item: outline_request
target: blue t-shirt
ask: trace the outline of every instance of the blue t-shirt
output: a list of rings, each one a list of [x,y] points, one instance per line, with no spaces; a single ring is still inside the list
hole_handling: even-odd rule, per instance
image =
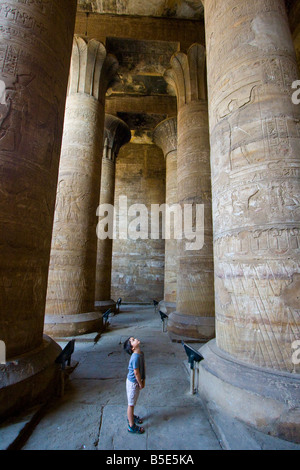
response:
[[[137,381],[135,377],[134,370],[138,368],[141,376],[141,379],[144,380],[145,378],[145,366],[144,355],[142,351],[140,354],[136,353],[134,353],[131,355],[128,367],[128,373],[127,377],[130,382],[136,383]]]

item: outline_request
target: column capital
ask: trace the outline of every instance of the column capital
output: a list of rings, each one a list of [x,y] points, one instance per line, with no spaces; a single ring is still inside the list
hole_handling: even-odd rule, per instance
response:
[[[177,97],[178,108],[193,101],[206,100],[206,59],[205,48],[201,45],[196,43],[191,45],[186,54],[182,52],[176,52],[172,57],[170,61],[171,67],[166,70],[164,77],[167,83],[173,87],[176,93]]]
[[[127,124],[123,121],[117,117],[110,114],[105,114],[104,138],[103,159],[107,159],[114,162],[118,154],[121,147],[130,141],[131,137],[131,132]]]
[[[153,140],[156,145],[162,149],[165,157],[170,153],[177,150],[177,117],[173,117],[164,120],[157,125],[154,130],[153,136]]]
[[[105,46],[95,38],[89,40],[78,35],[74,35],[73,46],[70,70],[68,94],[83,93],[92,96],[99,101],[103,102],[107,90],[112,83],[116,78],[116,74],[119,64],[116,58],[112,55],[107,53]]]

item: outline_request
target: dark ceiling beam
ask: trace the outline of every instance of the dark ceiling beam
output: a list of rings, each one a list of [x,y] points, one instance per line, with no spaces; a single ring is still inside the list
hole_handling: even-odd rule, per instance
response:
[[[75,34],[86,36],[99,40],[105,44],[107,37],[126,38],[140,40],[159,40],[164,41],[179,42],[181,51],[186,52],[189,46],[196,42],[204,45],[205,41],[205,37],[204,24],[202,20],[192,20],[146,17],[136,17],[116,15],[110,15],[94,13],[77,12],[75,28]]]
[[[105,112],[111,114],[116,115],[121,112],[130,113],[138,113],[159,114],[163,112],[165,114],[169,117],[177,116],[177,101],[175,96],[167,96],[169,95],[161,96],[149,96],[117,95],[115,96],[110,96],[106,97]]]

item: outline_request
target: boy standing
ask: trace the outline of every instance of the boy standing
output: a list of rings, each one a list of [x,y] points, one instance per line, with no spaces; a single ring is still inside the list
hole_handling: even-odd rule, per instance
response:
[[[136,425],[138,424],[142,424],[142,419],[138,416],[134,415],[134,409],[141,389],[145,388],[145,366],[144,355],[140,348],[140,342],[137,338],[129,337],[124,344],[124,348],[131,357],[129,362],[127,379],[126,382],[126,386],[128,402],[127,416],[128,420],[128,431],[133,433],[144,434],[144,428]]]

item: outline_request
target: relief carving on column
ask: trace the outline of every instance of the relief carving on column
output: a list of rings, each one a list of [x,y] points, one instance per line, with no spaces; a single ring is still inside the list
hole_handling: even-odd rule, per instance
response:
[[[164,78],[176,92],[178,109],[177,184],[177,192],[178,202],[183,209],[187,201],[195,205],[203,205],[204,212],[203,219],[205,230],[203,246],[195,251],[187,249],[183,240],[178,240],[178,265],[176,311],[171,313],[169,317],[168,328],[169,334],[174,341],[180,337],[190,341],[208,339],[214,337],[214,298],[213,275],[212,224],[209,133],[208,128],[208,114],[206,92],[206,59],[205,48],[198,44],[193,44],[186,53],[178,52],[173,55],[170,62],[171,66],[164,74]],[[196,229],[195,218],[193,222],[194,234]]]
[[[244,0],[223,2],[219,0],[206,0],[206,24],[208,59],[208,89],[209,93],[214,229],[217,341],[218,347],[247,362],[280,370],[293,370],[294,366],[291,362],[291,344],[299,327],[296,290],[299,285],[299,222],[300,218],[299,165],[300,142],[299,121],[299,107],[292,104],[292,83],[297,77],[297,66],[283,0],[269,0],[248,2]]]
[[[172,57],[170,61],[171,67],[165,71],[164,77],[168,84],[172,86],[175,89],[177,98],[178,108],[193,101],[206,100],[206,94],[207,96],[205,79],[206,69],[206,61],[205,48],[199,44],[194,44],[188,49],[187,54],[180,52],[176,52]]]
[[[154,131],[153,135],[153,139],[154,143],[162,149],[165,157],[171,152],[177,151],[177,117],[173,117],[175,118],[170,118],[163,121],[157,125]]]
[[[104,141],[103,158],[110,160],[114,163],[121,147],[130,141],[131,137],[131,132],[127,124],[123,121],[117,117],[109,114],[105,114],[104,137]]]
[[[131,137],[131,132],[127,124],[116,116],[105,114],[104,137],[104,146],[103,151],[100,196],[100,204],[114,204],[115,172],[115,164],[117,156],[121,147],[130,141]],[[110,299],[111,295],[111,277],[112,255],[112,239],[108,238],[102,239],[98,237],[97,246],[96,281],[95,294],[95,305],[97,310],[107,310],[108,307],[115,308],[115,302]]]
[[[107,53],[103,44],[95,39],[89,40],[76,35],[73,40],[73,50],[69,80],[58,183],[55,218],[53,232],[47,295],[45,331],[61,333],[65,331],[72,334],[93,329],[98,328],[102,321],[102,317],[94,314],[95,270],[97,251],[97,241],[96,230],[97,220],[96,213],[99,202],[101,167],[102,162],[99,158],[99,150],[102,155],[105,112],[105,95],[108,88],[115,79],[118,63],[115,57]],[[63,324],[56,320],[56,315],[69,315],[69,321]],[[84,322],[79,316],[84,314]]]
[[[105,46],[100,42],[95,39],[86,40],[80,36],[74,35],[73,48],[70,72],[68,94],[83,93],[92,96],[100,102],[104,102],[105,93],[114,80],[116,80],[116,75],[119,65],[117,59],[112,55],[107,53]]]
[[[156,145],[162,149],[166,162],[166,204],[171,207],[178,203],[177,180],[177,117],[173,117],[165,120],[158,124],[154,130],[153,136],[153,140]],[[165,239],[165,255],[164,288],[164,301],[160,304],[161,308],[165,308],[168,313],[176,309],[177,283],[177,239],[174,238],[174,227],[171,223],[170,232],[170,239]]]
[[[5,345],[7,361],[0,369],[0,420],[39,403],[46,392],[54,391],[59,384],[59,377],[53,363],[61,348],[51,339],[43,335],[45,300],[57,180],[67,86],[76,11],[76,0],[21,0],[8,0],[0,2],[0,207],[1,221],[0,244],[0,336]]]

